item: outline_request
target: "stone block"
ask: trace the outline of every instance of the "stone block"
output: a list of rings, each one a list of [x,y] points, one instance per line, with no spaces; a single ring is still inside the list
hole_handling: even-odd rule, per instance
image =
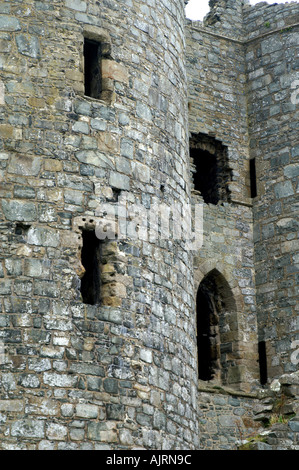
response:
[[[299,176],[299,164],[290,164],[292,165],[287,165],[284,169],[284,173],[287,178],[295,178]]]
[[[35,374],[29,374],[25,373],[27,374],[21,374],[18,379],[18,385],[21,385],[22,387],[29,388],[39,388],[40,384],[40,382],[38,378]]]
[[[0,412],[7,412],[18,413],[23,411],[24,409],[24,404],[22,400],[0,400]]]
[[[37,213],[35,204],[31,202],[27,202],[16,200],[2,200],[1,205],[2,203],[2,208],[5,216],[8,220],[13,221],[31,222],[35,221],[37,217]]]
[[[75,132],[82,133],[88,135],[89,133],[89,124],[86,122],[82,121],[78,121],[73,125],[72,130]]]
[[[0,127],[0,134],[1,138],[6,139],[13,139],[14,135],[14,130],[13,126],[6,124],[1,124]]]
[[[77,381],[78,380],[76,376],[71,376],[66,374],[62,374],[46,372],[43,375],[43,377],[44,383],[49,385],[53,387],[63,387],[67,388],[72,387],[76,387]]]
[[[47,434],[48,439],[53,440],[63,441],[67,439],[68,429],[67,427],[60,424],[55,423],[51,423],[47,425],[46,436]]]
[[[98,406],[94,405],[86,404],[80,404],[76,406],[76,408],[75,415],[82,418],[95,419],[98,417]]]
[[[289,181],[285,181],[287,182],[282,182],[275,185],[274,188],[275,194],[278,199],[284,198],[286,197],[293,196],[294,194],[294,190],[291,182]]]
[[[14,197],[17,199],[34,199],[36,195],[35,193],[35,189],[31,187],[25,186],[15,186],[14,189]]]
[[[97,364],[87,364],[81,363],[83,364],[77,363],[79,364],[73,364],[70,368],[71,371],[80,374],[93,375],[99,377],[103,377],[105,376],[105,372],[104,367],[96,365]]]
[[[87,6],[86,2],[81,0],[66,0],[65,3],[68,8],[81,12],[86,12]]]
[[[44,162],[44,167],[45,171],[56,172],[62,171],[62,163],[60,160],[52,159],[46,159]]]
[[[16,41],[18,49],[19,52],[24,55],[28,56],[32,58],[38,58],[40,54],[40,47],[38,38],[34,36],[30,36],[22,34],[16,36]]]
[[[106,423],[90,423],[88,426],[88,437],[89,439],[99,441],[112,443],[118,441],[118,437],[117,434],[116,429],[109,429],[109,428]]]
[[[5,105],[5,88],[4,84],[0,79],[0,105]]]
[[[110,378],[106,378],[103,383],[104,389],[107,393],[117,394],[119,393],[118,382],[116,379]]]
[[[43,372],[50,370],[51,370],[51,363],[49,359],[29,358],[28,359],[28,369],[30,370],[34,370],[36,373]]]
[[[136,113],[138,117],[147,121],[150,121],[150,123],[153,119],[152,113],[150,108],[144,103],[140,101],[138,101],[136,105]]]
[[[34,295],[39,295],[43,297],[55,297],[55,298],[59,296],[59,293],[58,288],[56,282],[52,281],[46,281],[42,280],[40,281],[36,281],[34,291]]]
[[[81,150],[83,151],[76,152],[76,158],[82,163],[95,166],[101,168],[113,168],[114,166],[110,158],[103,154],[98,151],[90,150]]]
[[[126,68],[121,64],[109,59],[103,59],[102,62],[102,78],[105,79],[110,79],[121,82],[128,84],[128,72]]]
[[[298,416],[293,418],[289,421],[289,423],[288,424],[291,430],[292,431],[298,433],[299,433],[299,420]]]
[[[12,155],[9,162],[8,167],[8,173],[16,174],[26,176],[37,176],[41,169],[41,158],[34,156]]]
[[[104,152],[113,153],[119,153],[119,144],[118,139],[114,134],[107,132],[99,132],[97,135],[98,144],[100,151]]]
[[[32,227],[28,230],[27,239],[28,244],[39,246],[48,247],[58,247],[59,245],[60,240],[59,233],[53,229],[51,229],[40,227]]]
[[[2,15],[1,13],[0,18],[0,31],[16,31],[21,30],[21,26],[19,21],[18,19],[13,17],[14,16]]]
[[[119,431],[119,435],[120,443],[125,446],[129,446],[133,444],[133,438],[132,433],[130,430],[126,429],[122,429]]]
[[[115,404],[109,404],[106,406],[107,418],[109,420],[123,421],[125,418],[125,408],[123,405]]]
[[[51,264],[50,261],[42,259],[26,259],[25,261],[24,272],[25,275],[30,277],[37,278],[41,278],[45,279],[49,278],[50,274],[50,268]]]
[[[123,190],[130,190],[130,178],[127,176],[126,175],[114,172],[111,172],[110,175],[109,182],[112,187]]]
[[[6,259],[5,261],[5,265],[6,271],[8,276],[15,276],[17,277],[21,275],[22,273],[22,260],[18,259]]]
[[[121,138],[120,151],[121,155],[124,157],[126,157],[132,159],[134,158],[134,143],[131,139],[123,138],[122,140]]]
[[[21,438],[27,439],[33,438],[40,439],[45,437],[45,432],[44,430],[45,424],[43,420],[32,419],[30,418],[26,418],[24,419],[15,421],[11,427],[11,436]]]

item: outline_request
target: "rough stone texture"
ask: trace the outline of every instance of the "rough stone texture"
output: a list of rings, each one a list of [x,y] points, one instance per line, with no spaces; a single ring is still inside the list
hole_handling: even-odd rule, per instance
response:
[[[206,450],[237,450],[239,442],[245,440],[247,436],[257,434],[262,426],[254,420],[254,416],[253,409],[255,404],[259,402],[258,396],[251,395],[234,394],[230,391],[224,389],[220,391],[219,388],[211,389],[203,387],[200,391],[199,398],[199,419],[201,442],[202,448]]]
[[[298,188],[298,127],[298,104],[291,98],[298,79],[298,65],[294,55],[298,49],[298,26],[291,26],[298,21],[298,3],[285,5],[260,5],[257,10],[245,9],[244,16],[248,38],[246,49],[248,81],[248,110],[251,156],[256,159],[258,196],[254,201],[254,211],[256,276],[259,334],[259,338],[267,343],[269,376],[273,378],[282,374],[296,371],[297,366],[292,359],[298,334],[298,260],[295,254],[298,250]],[[259,23],[258,18],[262,14],[263,24]]]
[[[204,204],[203,216],[204,244],[194,258],[196,290],[204,277],[214,269],[218,270],[227,281],[237,304],[236,320],[238,324],[238,330],[233,338],[234,348],[238,352],[232,366],[239,372],[226,380],[226,384],[249,391],[251,386],[247,384],[258,379],[257,360],[257,334],[255,288],[254,251],[252,205],[248,185],[248,170],[249,148],[245,91],[246,79],[246,66],[244,45],[239,41],[230,39],[217,33],[209,27],[199,27],[192,23],[186,32],[187,38],[187,68],[189,87],[189,128],[193,135],[201,133],[213,136],[227,148],[229,167],[231,171],[231,179],[228,183],[231,203]],[[200,196],[193,195],[194,204],[200,202]],[[232,17],[228,12],[230,22]]]
[[[211,0],[211,12],[203,23],[184,20],[183,0],[56,0],[51,2],[8,0],[0,5],[0,197],[0,447],[4,450],[199,449],[235,449],[251,433],[261,434],[261,424],[278,414],[279,423],[254,443],[258,450],[298,449],[298,376],[293,374],[298,367],[297,235],[298,153],[298,16],[298,3],[250,6],[246,0]],[[219,324],[213,325],[215,333],[222,328],[219,349],[219,369],[212,383],[198,383],[196,296],[200,283],[212,273],[219,292]],[[194,162],[189,159],[188,137],[206,135],[202,147],[212,155],[208,139],[214,139],[224,147],[227,160],[227,200],[207,205],[195,187]],[[183,219],[190,229],[191,208],[203,207],[203,246],[192,252],[184,237],[163,237],[165,225],[153,224],[148,236],[145,213],[154,217],[159,203],[166,210],[179,203],[189,205]],[[81,256],[84,230],[95,230],[104,215],[112,239],[101,241],[100,304],[84,304],[80,289],[85,270]],[[84,96],[83,38],[101,40],[105,57],[102,62],[103,90],[99,100]],[[261,388],[259,381],[258,341],[267,342],[268,383]],[[250,198],[249,158],[257,159],[257,198]],[[118,226],[109,219],[119,204],[136,211],[124,225],[121,212]],[[177,235],[179,227],[171,222],[172,235]]]
[[[170,206],[177,201],[188,203],[190,196],[190,184],[185,177],[189,171],[187,123],[186,73],[183,66],[184,46],[183,26],[184,18],[183,1],[104,1],[63,0],[51,2],[4,2],[9,8],[0,17],[2,54],[1,61],[0,103],[2,115],[0,124],[1,146],[1,282],[1,324],[0,339],[5,345],[1,360],[1,448],[80,449],[87,445],[91,448],[198,448],[195,323],[192,308],[193,284],[191,252],[185,249],[183,240],[156,240],[152,242],[137,237],[103,244],[102,297],[101,306],[83,304],[80,293],[82,233],[76,221],[83,227],[100,212],[106,203],[116,206],[118,196],[128,197],[128,204],[147,208],[155,199]],[[83,75],[83,37],[102,39],[107,55],[102,64],[103,92],[99,101],[84,96]],[[172,314],[171,321],[165,320],[168,309]],[[159,180],[165,187],[165,194],[160,189]]]

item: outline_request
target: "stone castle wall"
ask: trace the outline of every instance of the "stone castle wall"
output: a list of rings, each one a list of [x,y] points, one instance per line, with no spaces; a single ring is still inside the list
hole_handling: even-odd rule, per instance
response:
[[[298,169],[298,100],[296,93],[298,86],[298,59],[299,15],[298,2],[285,5],[268,5],[262,4],[254,9],[249,8],[244,10],[244,21],[247,29],[246,58],[248,78],[248,117],[250,137],[250,156],[256,160],[257,176],[257,196],[254,200],[255,256],[259,335],[259,340],[267,342],[268,372],[270,378],[278,377],[283,373],[294,372],[297,368],[291,358],[295,350],[295,342],[298,338],[298,257]]]
[[[193,311],[193,280],[191,255],[181,239],[161,239],[158,224],[152,240],[136,235],[137,225],[142,229],[143,219],[133,219],[126,239],[103,241],[101,247],[100,306],[81,302],[80,281],[84,271],[81,262],[82,230],[95,229],[95,218],[117,205],[118,198],[126,201],[127,207],[152,213],[153,202],[171,208],[174,203],[187,204],[190,196],[188,148],[187,143],[187,105],[184,61],[183,1],[104,1],[57,0],[53,1],[13,1],[1,3],[0,27],[1,35],[1,179],[0,338],[4,349],[1,366],[0,429],[1,449],[194,448],[197,444],[197,404],[195,334]],[[101,41],[106,54],[102,61],[103,91],[100,100],[84,96],[83,38]]]
[[[244,384],[236,383],[243,373],[247,380],[247,390],[259,390],[256,367],[260,361],[266,361],[268,385],[282,374],[297,371],[296,349],[298,337],[297,284],[296,274],[297,252],[296,237],[298,230],[296,219],[298,182],[298,98],[298,76],[296,54],[298,40],[298,4],[276,5],[261,4],[255,7],[244,4],[241,17],[237,15],[239,5],[228,2],[217,2],[204,22],[187,22],[187,68],[189,84],[189,127],[191,135],[202,133],[217,139],[227,146],[229,164],[232,171],[230,202],[215,206],[204,204],[204,244],[195,257],[195,285],[197,289],[204,277],[217,266],[227,280],[235,283],[234,295],[241,299],[239,320],[244,313],[245,322],[240,321],[244,341],[238,373],[225,384],[245,390]],[[267,398],[261,401],[259,396],[253,397],[236,396],[231,391],[218,397],[216,392],[200,393],[199,404],[201,442],[204,448],[219,449],[232,448],[229,438],[236,442],[241,435],[255,435],[257,422],[254,409],[274,409]],[[296,434],[287,440],[287,425],[283,424],[281,429],[261,438],[260,449],[295,448],[297,444]],[[250,159],[255,159],[257,178],[257,196],[251,198]],[[266,341],[266,358],[255,356],[260,341]],[[284,411],[290,418],[295,409],[290,405]],[[246,341],[250,338],[252,349],[247,348]],[[291,422],[290,428],[295,430],[296,424]],[[219,15],[221,8],[225,12],[224,16]],[[227,14],[234,8],[234,15]],[[278,400],[284,399],[284,391]]]
[[[0,3],[0,296],[0,449],[236,449],[236,441],[256,432],[256,422],[275,409],[273,389],[260,388],[258,342],[267,342],[268,385],[284,372],[295,372],[296,366],[291,357],[298,336],[296,293],[296,194],[298,190],[298,112],[296,58],[298,39],[298,4],[249,6],[246,0],[211,0],[211,11],[204,23],[185,21],[183,0],[102,0],[81,0],[25,1],[11,0]],[[198,383],[199,365],[197,342],[199,309],[196,296],[202,286],[216,288],[214,334],[217,367],[212,381]],[[208,203],[196,188],[197,155],[216,157],[224,173],[219,204]],[[101,43],[102,90],[96,99],[86,95],[84,84],[84,44],[84,40]],[[192,208],[203,208],[203,246],[191,252],[186,231],[181,234],[173,209],[175,205],[189,224]],[[94,302],[82,289],[88,256],[92,250],[98,262]],[[297,396],[298,375],[286,378],[289,401],[283,413],[290,417],[298,409],[291,404]],[[92,237],[103,218],[109,226],[110,239],[95,243]],[[251,198],[250,160],[255,159],[257,174],[257,197]],[[283,445],[291,449],[298,429],[296,418],[289,426],[294,436]],[[268,445],[279,447],[279,434],[269,435]],[[288,435],[286,426],[280,436]]]
[[[257,335],[255,293],[252,203],[249,186],[249,163],[246,88],[246,69],[244,47],[238,38],[228,38],[216,27],[204,26],[199,23],[190,23],[187,28],[187,68],[189,88],[189,132],[196,135],[200,133],[213,137],[219,141],[227,148],[228,160],[231,176],[228,186],[230,193],[230,201],[218,205],[204,204],[203,213],[203,245],[196,255],[194,263],[196,290],[204,277],[216,267],[229,284],[237,303],[237,314],[238,330],[233,337],[234,348],[238,351],[228,381],[230,385],[248,388],[258,379],[257,358]]]

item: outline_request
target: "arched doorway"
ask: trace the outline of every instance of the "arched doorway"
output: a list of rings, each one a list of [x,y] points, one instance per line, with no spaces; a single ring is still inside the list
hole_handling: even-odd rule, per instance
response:
[[[197,334],[198,356],[198,367],[199,379],[205,381],[216,380],[224,384],[230,383],[231,372],[237,366],[238,348],[238,331],[236,307],[235,301],[229,285],[222,274],[216,268],[204,277],[198,288],[197,295]]]

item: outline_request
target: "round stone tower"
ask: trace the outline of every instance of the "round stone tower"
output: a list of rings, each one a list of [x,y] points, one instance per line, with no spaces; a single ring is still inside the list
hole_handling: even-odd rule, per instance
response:
[[[192,449],[198,446],[196,415],[197,391],[196,339],[193,290],[192,257],[182,217],[189,216],[189,178],[186,82],[184,63],[184,0],[56,0],[50,1],[12,0],[1,4],[0,24],[1,70],[0,93],[0,172],[1,184],[0,328],[1,389],[0,404],[2,449]]]

